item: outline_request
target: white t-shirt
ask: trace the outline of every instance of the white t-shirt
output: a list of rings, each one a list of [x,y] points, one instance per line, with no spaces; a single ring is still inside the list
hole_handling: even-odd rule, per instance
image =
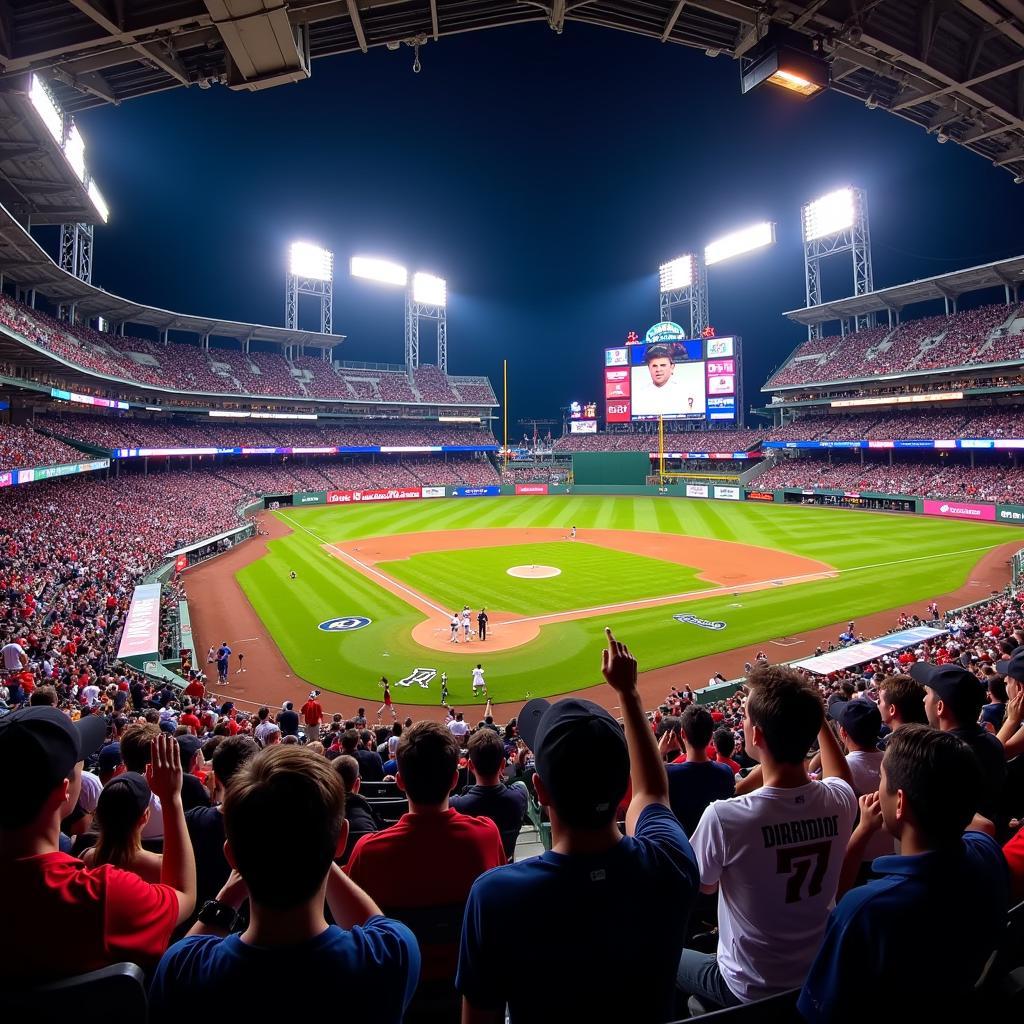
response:
[[[842,779],[830,778],[793,789],[765,787],[745,796],[712,802],[706,809],[691,839],[704,885],[720,884],[718,907],[719,930],[718,966],[731,992],[745,1003],[801,986],[821,944],[829,914],[834,904],[840,870],[858,806],[852,788]]]
[[[469,725],[464,721],[454,720],[448,723],[448,728],[455,737],[460,739],[466,736],[469,731]]]
[[[878,791],[880,783],[880,767],[885,753],[881,751],[852,751],[846,756],[851,772],[855,794],[859,796]],[[866,845],[863,859],[869,862],[878,857],[890,855],[896,853],[895,840],[882,829],[873,835]]]
[[[485,685],[484,676],[484,669],[477,667],[472,670],[472,684],[473,688],[482,687]]]
[[[3,647],[0,652],[3,656],[4,665],[5,669],[10,670],[20,669],[22,667],[21,656],[25,653],[20,644],[12,641]]]
[[[81,775],[81,789],[77,805],[86,813],[94,813],[103,787],[101,781],[97,775],[83,771]]]

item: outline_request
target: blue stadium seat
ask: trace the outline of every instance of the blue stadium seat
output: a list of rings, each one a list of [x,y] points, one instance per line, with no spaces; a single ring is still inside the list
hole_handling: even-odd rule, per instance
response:
[[[35,1024],[55,1024],[73,1021],[77,1024],[145,1024],[148,1014],[144,974],[137,965],[125,962],[112,965],[98,970],[42,985],[21,989],[10,987],[0,993],[0,1019],[11,1022],[31,1020]]]

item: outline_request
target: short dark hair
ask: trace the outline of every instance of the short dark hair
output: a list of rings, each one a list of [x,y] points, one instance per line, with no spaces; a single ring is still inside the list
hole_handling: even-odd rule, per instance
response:
[[[45,685],[36,688],[31,695],[29,701],[30,706],[51,706],[56,707],[58,703],[57,693],[54,687],[49,685]]]
[[[999,673],[986,678],[987,686],[989,691],[997,702],[1006,702],[1008,698],[1005,677]]]
[[[802,764],[825,718],[821,697],[794,669],[779,665],[757,667],[749,676],[750,694],[746,702],[747,713],[752,723],[761,730],[767,748],[774,759],[783,764]]]
[[[471,737],[468,744],[468,756],[477,775],[492,776],[501,769],[504,758],[504,746],[498,734],[488,728],[483,728],[474,733]]]
[[[351,754],[357,749],[360,739],[359,735],[354,729],[345,731],[341,737],[341,745],[346,754]]]
[[[358,760],[350,755],[343,754],[334,759],[332,763],[334,769],[340,777],[346,793],[351,793],[356,782],[360,777],[360,768]]]
[[[225,833],[238,869],[255,903],[275,909],[289,909],[309,899],[319,888],[336,855],[344,817],[345,795],[341,780],[328,761],[298,746],[275,745],[259,752],[242,767],[227,790],[223,808]],[[301,822],[301,827],[285,827],[287,821]]]
[[[240,769],[260,750],[253,737],[242,735],[235,735],[221,740],[213,753],[212,764],[215,778],[222,786],[226,786],[235,776]]]
[[[428,805],[439,805],[451,792],[454,775],[457,769],[460,751],[458,742],[449,730],[439,723],[422,721],[405,731],[398,744],[396,757],[404,788],[411,801]]]
[[[144,775],[151,758],[151,745],[153,740],[160,735],[161,730],[158,726],[148,723],[144,725],[139,724],[128,727],[123,734],[120,741],[122,757],[126,770]]]
[[[710,713],[705,709],[697,705],[691,705],[685,708],[680,718],[680,728],[687,742],[698,749],[705,749],[710,742],[714,729],[714,721]]]
[[[716,751],[720,756],[727,758],[731,756],[735,749],[735,738],[731,730],[723,727],[716,730],[713,735],[713,740]]]
[[[889,739],[882,764],[887,793],[891,796],[901,789],[918,825],[931,843],[938,845],[954,842],[971,821],[978,806],[978,795],[984,787],[979,760],[970,747],[957,737],[925,725],[911,724],[896,730]]]
[[[925,688],[909,675],[901,674],[885,678],[878,685],[879,695],[884,694],[885,699],[879,702],[895,706],[903,723],[927,724],[927,716],[924,708]]]

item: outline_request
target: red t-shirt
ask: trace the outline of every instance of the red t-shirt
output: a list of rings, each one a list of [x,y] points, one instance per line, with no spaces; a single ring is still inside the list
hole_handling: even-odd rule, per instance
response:
[[[1024,898],[1024,829],[1020,829],[1003,847],[1003,853],[1009,867],[1012,902],[1016,903]]]
[[[323,718],[322,706],[318,701],[310,699],[301,708],[304,720],[307,725],[319,725]]]
[[[205,689],[204,685],[201,680],[193,679],[185,688],[183,691],[183,695],[194,697],[201,697],[204,695]]]
[[[174,890],[168,885],[147,883],[134,874],[108,865],[90,869],[69,854],[55,852],[12,860],[0,860],[0,870],[5,888],[3,916],[5,934],[17,937],[17,952],[0,960],[0,977],[20,982],[53,979],[91,971],[120,961],[131,961],[146,967],[154,964],[167,947],[177,921],[178,905]]]
[[[190,727],[198,734],[201,724],[197,716],[189,713],[181,715],[179,720],[179,724]]]
[[[349,876],[379,904],[386,915],[411,922],[415,933],[416,909],[436,908],[439,912],[450,907],[454,933],[450,942],[426,943],[420,941],[422,960],[421,977],[425,980],[454,978],[457,960],[460,925],[465,904],[473,882],[483,872],[507,863],[498,828],[490,819],[467,816],[450,807],[443,813],[406,814],[394,825],[383,831],[365,836],[356,843],[345,869]]]

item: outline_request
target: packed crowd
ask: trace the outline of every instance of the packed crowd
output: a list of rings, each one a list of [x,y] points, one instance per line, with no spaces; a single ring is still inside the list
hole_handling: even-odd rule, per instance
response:
[[[908,370],[944,369],[1024,358],[1024,334],[1004,331],[1002,326],[1021,316],[1021,310],[1003,305],[991,305],[946,316],[936,316],[906,321],[894,328],[882,326],[844,336],[829,336],[804,342],[769,380],[769,386],[787,386],[830,382]]]
[[[27,425],[16,425],[0,421],[0,473],[10,469],[77,462],[82,460],[82,453],[57,439],[38,432]]]
[[[993,409],[983,407],[935,411],[914,411],[880,414],[844,414],[800,416],[792,422],[771,429],[766,436],[766,440],[863,440],[978,438],[1019,438],[1024,436],[1024,407],[1009,407]]]
[[[412,384],[403,372],[372,369],[348,370],[308,355],[290,359],[278,351],[260,351],[252,346],[248,352],[215,341],[208,348],[180,342],[160,343],[144,338],[100,332],[81,324],[71,326],[5,296],[0,297],[0,323],[69,362],[121,380],[202,393],[353,399],[382,402],[469,404],[496,405],[493,389],[485,378],[464,378],[458,385],[433,365],[415,369]]]
[[[724,430],[685,430],[666,432],[664,442],[666,451],[720,452],[751,451],[756,449],[760,442],[768,437],[766,433],[754,430]],[[594,434],[566,434],[554,442],[554,450],[558,452],[624,451],[653,452],[658,451],[659,442],[657,433],[625,432],[602,432]]]
[[[756,477],[756,486],[761,489],[792,488],[816,488],[926,497],[997,502],[1018,502],[1024,493],[1024,467],[1010,462],[969,464],[948,459],[937,461],[894,461],[891,466],[886,459],[866,455],[863,464],[857,459],[845,459],[833,455],[832,461],[816,456],[806,455],[796,459],[783,459]]]

